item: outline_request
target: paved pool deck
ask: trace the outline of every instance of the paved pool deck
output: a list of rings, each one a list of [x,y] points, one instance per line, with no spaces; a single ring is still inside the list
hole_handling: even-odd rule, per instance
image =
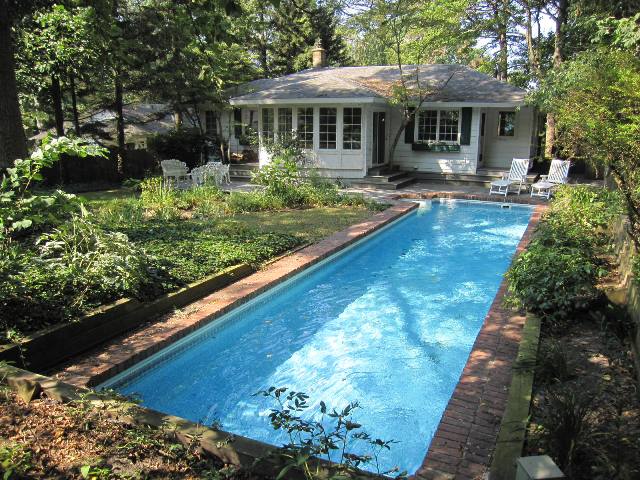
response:
[[[364,222],[349,227],[323,240],[276,261],[262,270],[199,300],[178,312],[155,320],[136,330],[120,336],[48,373],[56,378],[77,386],[95,386],[101,383],[206,324],[211,322],[275,285],[400,217],[417,207],[416,203],[401,201],[401,195],[416,198],[451,198],[484,200],[489,199],[485,192],[442,191],[418,186],[412,191],[390,192],[391,207]],[[507,283],[504,279],[481,328],[457,386],[442,417],[422,466],[413,476],[418,479],[479,479],[488,471],[502,417],[505,411],[513,364],[516,357],[525,317],[503,307],[503,298],[507,291]],[[525,249],[546,206],[535,200],[536,207],[528,227],[517,248],[517,254]],[[521,203],[531,203],[528,195],[512,195],[507,200]]]

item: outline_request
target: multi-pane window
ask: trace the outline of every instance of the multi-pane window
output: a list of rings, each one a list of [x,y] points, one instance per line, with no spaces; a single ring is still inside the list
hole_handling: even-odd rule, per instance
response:
[[[243,133],[242,116],[242,110],[239,108],[234,108],[233,112],[234,124],[234,135],[237,139],[241,137]]]
[[[263,141],[272,141],[274,137],[274,112],[273,108],[262,108],[262,126],[261,130],[262,136]]]
[[[437,134],[438,130],[437,126],[438,118],[438,112],[435,110],[426,110],[420,112],[418,120],[418,140],[422,141],[437,140]]]
[[[454,142],[458,141],[459,125],[459,110],[441,110],[439,113],[440,117],[439,128],[439,140],[442,141]]]
[[[361,147],[361,108],[344,108],[343,113],[343,149],[350,150],[359,150]]]
[[[307,149],[313,149],[313,136],[314,112],[312,107],[308,108],[297,108],[297,134],[300,145],[300,147]]]
[[[502,111],[504,112],[499,112],[498,136],[514,136],[515,130],[515,112],[506,112]]]
[[[337,108],[319,108],[319,149],[336,149],[336,136],[337,114]]]
[[[215,112],[209,110],[205,112],[205,130],[207,135],[214,135],[216,132],[216,125]]]
[[[417,127],[418,133],[417,137],[418,141],[428,141],[457,142],[459,139],[459,125],[460,115],[459,110],[424,110],[419,113],[418,118]]]
[[[281,138],[286,138],[291,136],[292,132],[293,125],[292,120],[292,108],[278,108],[278,133]]]

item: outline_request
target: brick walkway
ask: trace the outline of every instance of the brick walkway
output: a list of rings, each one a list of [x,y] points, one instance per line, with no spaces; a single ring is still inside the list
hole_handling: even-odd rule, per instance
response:
[[[419,479],[454,479],[458,480],[481,479],[488,469],[497,438],[501,420],[505,410],[512,373],[512,365],[516,357],[525,318],[502,306],[502,302],[507,290],[506,278],[502,283],[486,317],[460,379],[440,422],[422,466],[414,475]],[[530,241],[535,228],[545,207],[540,206],[535,209],[528,227],[517,248],[516,254],[522,252]]]

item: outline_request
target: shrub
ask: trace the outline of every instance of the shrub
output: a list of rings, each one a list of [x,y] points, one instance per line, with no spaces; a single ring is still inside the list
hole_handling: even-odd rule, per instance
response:
[[[12,330],[31,331],[60,321],[67,320],[101,304],[127,296],[146,298],[155,296],[166,288],[175,287],[175,282],[168,273],[143,251],[130,242],[125,234],[106,232],[86,218],[74,216],[71,220],[40,238],[35,249],[14,245],[5,247],[0,265],[0,315],[7,338]]]
[[[608,272],[600,256],[607,242],[609,233],[606,229],[613,219],[621,210],[621,201],[619,195],[605,189],[588,186],[564,186],[559,189],[549,209],[539,225],[535,236],[528,249],[515,260],[508,272],[510,302],[521,305],[557,326],[577,313],[592,306],[601,296],[596,286],[598,279]]]
[[[285,203],[281,198],[269,194],[265,192],[258,191],[254,192],[233,192],[227,197],[226,205],[229,212],[234,213],[254,212],[258,211],[279,210],[285,208]]]
[[[569,474],[573,463],[576,452],[582,445],[585,440],[585,431],[587,426],[585,420],[591,409],[591,404],[595,396],[595,391],[581,390],[571,385],[564,385],[555,389],[548,389],[544,395],[540,421],[541,429],[541,439],[547,446],[546,451],[552,452],[560,467],[565,473]]]
[[[49,227],[67,219],[73,213],[78,213],[81,208],[75,196],[59,191],[52,193],[33,193],[33,187],[43,179],[41,172],[43,168],[50,167],[59,161],[61,155],[65,154],[82,157],[93,156],[106,156],[106,150],[93,144],[88,144],[82,139],[70,139],[65,137],[51,138],[47,136],[42,141],[40,146],[26,159],[16,159],[12,167],[8,168],[0,183],[0,239],[5,241],[39,233]]]
[[[538,355],[538,363],[536,369],[536,380],[544,384],[548,384],[556,382],[563,382],[572,378],[572,374],[569,365],[569,360],[567,350],[562,342],[553,340],[549,340],[542,343]]]
[[[526,251],[519,255],[507,273],[511,298],[529,310],[556,324],[566,320],[578,311],[586,308],[599,297],[595,284],[598,277],[598,268],[589,257],[579,250],[559,246],[549,247],[540,242],[534,240]]]
[[[355,422],[352,417],[354,411],[360,407],[357,402],[352,402],[341,410],[329,409],[324,401],[320,401],[320,420],[306,420],[300,415],[309,408],[308,395],[302,392],[289,391],[285,388],[271,387],[267,390],[260,391],[254,394],[269,398],[275,402],[276,408],[272,408],[269,418],[274,429],[286,432],[289,441],[281,448],[281,455],[285,461],[285,466],[276,478],[282,478],[291,468],[301,468],[307,480],[316,478],[310,467],[309,463],[312,457],[326,456],[337,470],[334,478],[347,478],[358,468],[364,465],[373,464],[379,474],[384,475],[398,473],[397,469],[389,471],[381,471],[378,459],[381,451],[390,449],[394,441],[390,440],[386,441],[372,437],[362,429],[362,425]],[[347,452],[357,442],[363,442],[370,447],[370,453],[362,455]],[[398,476],[405,476],[404,471]]]

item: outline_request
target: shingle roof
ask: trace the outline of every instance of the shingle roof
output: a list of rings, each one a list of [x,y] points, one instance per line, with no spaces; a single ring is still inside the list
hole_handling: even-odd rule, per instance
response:
[[[399,68],[395,66],[368,66],[366,67],[332,67],[306,70],[293,74],[277,78],[256,80],[239,86],[230,99],[234,101],[289,100],[311,98],[315,99],[330,98],[385,98],[392,85],[400,80]],[[403,72],[407,79],[415,85],[416,72],[419,72],[421,89],[427,87],[435,89],[426,101],[438,102],[514,103],[519,104],[525,100],[526,91],[465,66],[440,64],[431,65],[403,66]]]

